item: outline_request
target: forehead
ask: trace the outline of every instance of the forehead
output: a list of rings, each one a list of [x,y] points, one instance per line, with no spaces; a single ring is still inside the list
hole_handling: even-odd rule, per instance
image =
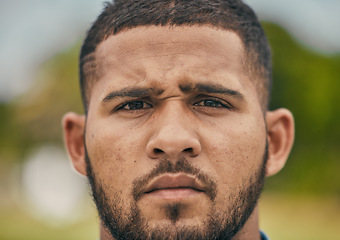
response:
[[[169,26],[162,27],[154,26],[142,26],[123,31],[116,35],[111,36],[98,45],[96,55],[98,58],[112,56],[112,54],[122,56],[126,55],[126,51],[135,50],[141,51],[141,53],[160,50],[167,51],[170,53],[179,53],[184,52],[190,49],[194,51],[201,50],[208,50],[214,53],[220,53],[221,50],[225,53],[231,53],[232,48],[227,47],[232,44],[233,50],[236,52],[241,53],[243,49],[241,40],[235,32],[215,28],[208,26],[177,26],[173,27]],[[176,45],[177,49],[170,48],[170,44]]]
[[[177,57],[183,55],[194,55],[200,58],[201,61],[210,60],[212,56],[217,59],[222,57],[225,62],[222,64],[227,64],[230,59],[224,56],[233,56],[233,61],[242,61],[244,53],[242,42],[236,33],[229,31],[214,28],[207,26],[199,26],[159,27],[153,26],[151,27],[139,27],[131,29],[110,37],[97,46],[95,55],[96,63],[102,72],[111,68],[115,64],[124,62],[134,67],[134,63],[141,64],[141,58],[145,58],[158,57],[162,62],[168,60],[167,64],[170,67],[173,60]],[[219,63],[224,61],[214,61],[215,64]]]
[[[97,66],[90,71],[96,71],[95,78],[91,87],[109,91],[129,87],[132,85],[145,85],[141,87],[150,87],[162,85],[161,88],[163,89],[172,84],[179,85],[195,83],[208,82],[214,84],[224,84],[224,80],[233,89],[240,90],[240,88],[253,87],[249,85],[249,79],[244,70],[244,48],[240,37],[234,32],[215,28],[207,26],[193,26],[167,27],[150,26],[148,27],[138,27],[121,32],[117,35],[111,36],[98,45],[91,64]],[[91,91],[91,97],[93,89]]]

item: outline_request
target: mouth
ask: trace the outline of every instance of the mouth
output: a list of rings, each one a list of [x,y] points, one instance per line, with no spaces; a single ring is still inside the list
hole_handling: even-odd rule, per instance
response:
[[[199,194],[206,194],[206,187],[199,181],[195,177],[185,174],[165,174],[155,179],[149,183],[144,191],[144,195],[146,196],[168,200],[178,200],[187,198],[195,196]]]

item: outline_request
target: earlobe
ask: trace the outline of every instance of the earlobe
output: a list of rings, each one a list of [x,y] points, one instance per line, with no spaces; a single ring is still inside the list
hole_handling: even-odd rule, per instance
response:
[[[266,167],[266,176],[271,176],[275,174],[281,170],[284,166],[287,160],[293,145],[295,132],[294,127],[294,119],[292,114],[289,110],[280,108],[274,111],[267,112],[266,115],[267,128],[268,148],[268,159]]]
[[[63,116],[62,123],[63,128],[65,145],[74,167],[79,173],[85,176],[86,174],[85,150],[84,140],[85,120],[85,116],[74,113],[68,113]]]

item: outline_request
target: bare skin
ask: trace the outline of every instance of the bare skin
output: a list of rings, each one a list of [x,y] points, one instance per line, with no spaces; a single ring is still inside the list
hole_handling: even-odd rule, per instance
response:
[[[276,173],[284,166],[291,149],[294,137],[293,117],[289,111],[284,109],[263,113],[259,96],[254,83],[254,77],[244,71],[243,60],[245,55],[241,40],[234,32],[201,26],[191,27],[139,27],[125,31],[110,37],[99,45],[95,53],[97,79],[94,79],[89,92],[89,107],[85,127],[85,117],[72,113],[66,114],[63,120],[66,144],[75,169],[82,174],[86,175],[84,139],[84,131],[86,127],[86,146],[95,175],[102,184],[108,197],[118,196],[124,200],[120,205],[124,213],[129,214],[131,204],[135,203],[151,229],[160,227],[185,226],[203,226],[212,208],[217,212],[225,212],[230,203],[230,199],[241,190],[244,183],[260,169],[267,139],[269,150],[266,172],[267,177]],[[213,202],[206,192],[207,188],[204,182],[189,174],[166,174],[156,177],[145,185],[139,198],[136,202],[131,193],[134,180],[148,174],[161,160],[166,158],[174,164],[184,157],[193,166],[211,178],[216,184],[216,195]],[[258,212],[257,206],[244,226],[233,239],[259,239]],[[182,207],[176,223],[170,220],[164,206],[178,202]],[[101,239],[113,239],[106,230],[102,224],[101,229]]]

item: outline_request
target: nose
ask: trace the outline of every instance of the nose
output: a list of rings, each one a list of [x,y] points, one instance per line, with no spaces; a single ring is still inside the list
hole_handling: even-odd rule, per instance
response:
[[[153,131],[149,140],[147,144],[146,149],[147,153],[150,158],[155,159],[160,158],[165,156],[171,159],[177,160],[181,156],[191,157],[195,157],[199,155],[201,151],[201,144],[197,135],[197,131],[195,131],[195,127],[193,123],[184,111],[180,111],[179,108],[173,108],[163,112],[154,118],[158,120],[156,120],[152,127]]]

